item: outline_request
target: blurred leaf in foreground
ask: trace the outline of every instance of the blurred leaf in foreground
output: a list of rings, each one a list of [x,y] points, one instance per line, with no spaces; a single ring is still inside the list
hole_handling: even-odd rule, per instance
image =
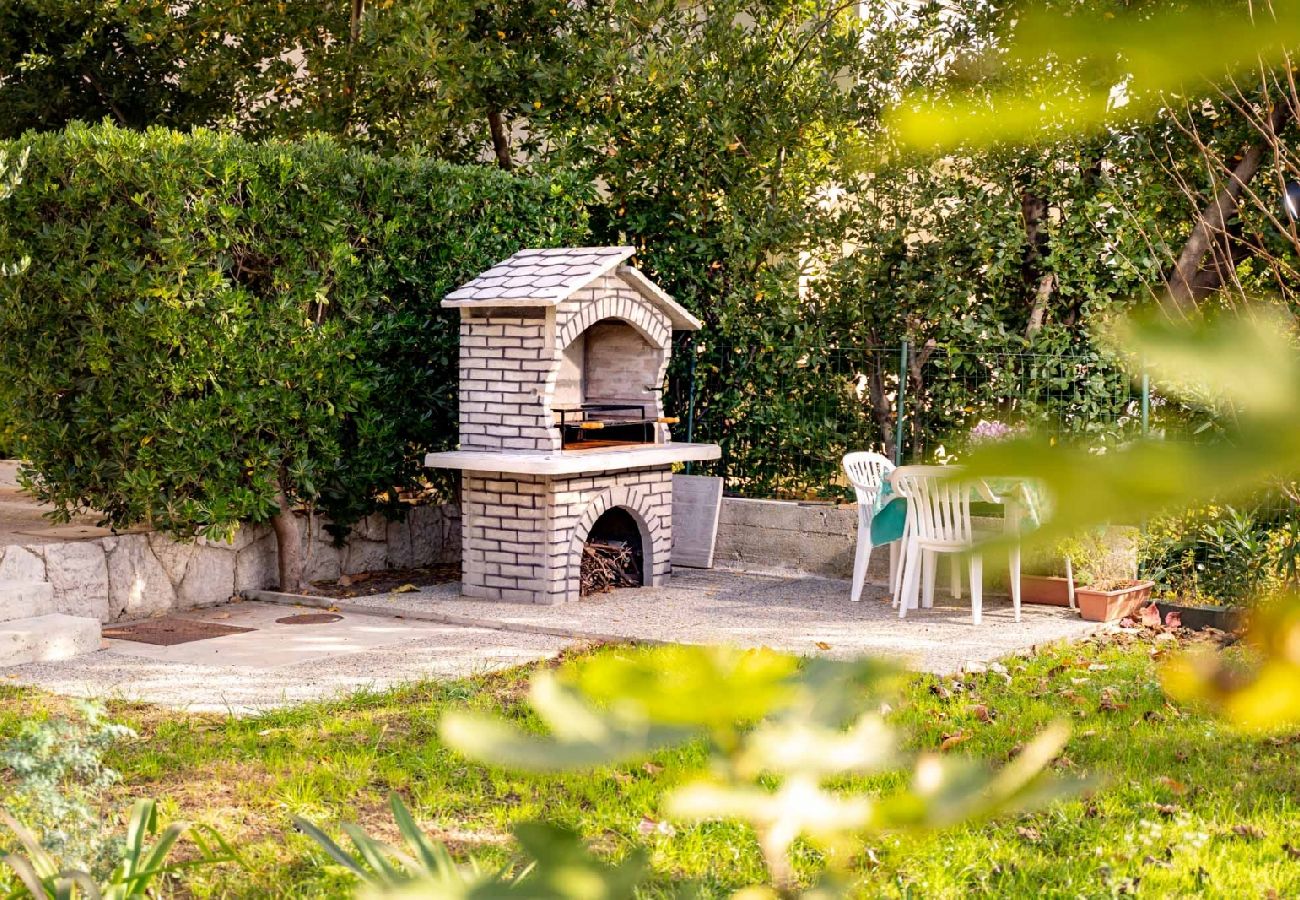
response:
[[[1245,494],[1273,480],[1294,478],[1300,471],[1300,360],[1293,326],[1286,320],[1263,310],[1230,318],[1173,324],[1167,321],[1132,319],[1113,330],[1114,339],[1131,359],[1143,359],[1162,392],[1212,404],[1231,417],[1233,426],[1225,440],[1199,443],[1146,439],[1112,453],[1098,454],[1085,449],[1054,447],[1042,438],[993,445],[970,456],[968,472],[975,477],[1025,478],[1040,484],[1051,499],[1055,512],[1036,537],[1046,540],[1103,524],[1136,524],[1158,513]]]
[[[1045,125],[1082,133],[1120,117],[1131,119],[1152,113],[1169,93],[1204,88],[1203,83],[1241,72],[1286,63],[1289,51],[1300,47],[1300,0],[1275,0],[1270,4],[1248,4],[1215,0],[1156,9],[1140,8],[1117,14],[1103,9],[1054,11],[1038,8],[1021,17],[1001,60],[1002,73],[1024,73],[1025,78],[1011,78],[990,96],[962,95],[948,98],[947,102],[913,98],[898,106],[888,122],[903,144],[925,150],[944,150],[1002,142],[1032,143],[1045,135]]]
[[[909,766],[881,703],[898,682],[898,670],[876,661],[839,662],[821,658],[806,660],[768,650],[743,650],[724,647],[674,646],[640,649],[581,662],[557,674],[541,672],[534,676],[532,702],[549,735],[536,735],[499,720],[449,712],[440,729],[449,746],[476,760],[534,770],[561,769],[612,763],[695,738],[707,738],[711,755],[699,771],[663,799],[665,812],[682,820],[738,819],[753,827],[774,886],[792,893],[796,880],[789,853],[795,840],[802,837],[834,852],[827,854],[832,869],[850,859],[863,833],[893,828],[940,826],[1042,802],[1078,786],[1044,775],[1044,769],[1065,743],[1065,726],[1054,726],[999,772],[956,758],[919,757],[910,786],[882,797],[843,789],[843,778]]]
[[[1204,647],[1181,654],[1164,665],[1161,671],[1162,682],[1169,695],[1179,700],[1204,702],[1236,726],[1251,731],[1293,730],[1300,725],[1300,598],[1291,596],[1263,604],[1253,611],[1247,633],[1248,654],[1228,654]]]

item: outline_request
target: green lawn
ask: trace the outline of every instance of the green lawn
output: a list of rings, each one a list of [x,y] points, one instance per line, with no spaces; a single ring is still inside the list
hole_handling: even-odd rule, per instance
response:
[[[892,714],[919,747],[936,748],[955,734],[968,735],[949,750],[1001,761],[1051,719],[1068,716],[1076,729],[1059,767],[1103,781],[1093,795],[1020,818],[928,835],[871,836],[856,863],[863,896],[954,897],[975,895],[1100,897],[1136,891],[1144,895],[1294,896],[1300,893],[1300,769],[1296,740],[1241,737],[1205,716],[1167,704],[1155,680],[1152,654],[1169,648],[1169,642],[1106,639],[1049,649],[1032,658],[1007,662],[1007,670],[959,679],[917,676]],[[424,685],[238,720],[176,714],[142,706],[114,705],[113,716],[137,729],[141,739],[114,750],[111,761],[125,775],[119,799],[152,795],[165,815],[211,824],[242,848],[251,866],[201,870],[186,887],[196,897],[304,897],[346,896],[349,879],[303,838],[290,834],[289,816],[297,814],[331,828],[344,821],[361,821],[374,833],[394,835],[385,803],[389,791],[399,791],[421,821],[456,851],[499,862],[510,859],[509,825],[538,816],[578,828],[598,851],[615,857],[638,845],[651,851],[656,879],[646,896],[666,895],[676,880],[695,880],[714,897],[763,878],[757,850],[744,828],[723,823],[642,835],[642,818],[658,819],[658,795],[704,760],[700,747],[661,753],[650,762],[576,777],[525,777],[468,763],[439,745],[435,726],[443,710],[462,705],[529,720],[521,699],[527,669],[471,681]],[[59,700],[12,687],[0,694],[0,733],[11,733],[20,717],[58,711]],[[889,787],[890,777],[864,785],[868,790]],[[810,850],[801,862],[809,873],[816,861]]]

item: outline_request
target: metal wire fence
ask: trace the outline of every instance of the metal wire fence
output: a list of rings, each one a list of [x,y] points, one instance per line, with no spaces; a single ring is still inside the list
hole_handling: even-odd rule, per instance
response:
[[[1211,414],[1160,395],[1141,371],[1095,352],[1052,354],[1008,352],[975,344],[968,346],[923,347],[768,346],[682,346],[666,397],[670,413],[681,417],[688,439],[720,444],[723,456],[715,463],[695,466],[698,473],[724,475],[728,492],[735,496],[833,501],[851,497],[839,460],[848,451],[874,449],[902,463],[958,460],[970,448],[970,433],[982,420],[1033,429],[1063,443],[1072,442],[1100,451],[1143,436],[1168,440],[1213,440],[1219,432]],[[1143,571],[1163,592],[1191,599],[1242,602],[1280,581],[1300,582],[1300,515],[1295,487],[1280,484],[1251,497],[1176,513],[1145,524],[1141,538]]]
[[[875,449],[902,463],[959,458],[969,445],[968,433],[982,420],[1033,428],[1061,441],[1086,441],[1093,445],[1113,444],[1151,431],[1152,396],[1146,381],[1134,379],[1118,362],[1086,353],[1053,355],[991,351],[975,347],[900,347],[781,346],[760,349],[729,346],[691,357],[696,365],[677,367],[666,399],[671,412],[685,421],[689,439],[720,444],[723,458],[700,470],[724,476],[732,494],[809,499],[848,496],[838,460],[852,450]]]

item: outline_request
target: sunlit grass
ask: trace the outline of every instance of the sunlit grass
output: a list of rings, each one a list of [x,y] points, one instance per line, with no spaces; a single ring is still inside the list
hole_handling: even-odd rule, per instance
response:
[[[1167,703],[1156,682],[1152,656],[1170,645],[1144,638],[1051,648],[1035,657],[1007,661],[1006,671],[946,680],[924,675],[913,680],[893,715],[919,748],[935,748],[956,733],[967,736],[952,749],[1000,762],[1050,720],[1068,716],[1076,732],[1058,766],[1103,780],[1094,795],[1019,818],[929,835],[872,836],[854,862],[862,896],[1108,896],[1134,889],[1151,896],[1289,896],[1300,892],[1300,842],[1298,745],[1287,739],[1242,737],[1203,715]],[[521,698],[527,669],[474,680],[420,685],[236,720],[168,713],[144,706],[115,705],[114,715],[140,731],[141,739],[114,751],[112,762],[125,775],[119,796],[153,796],[166,814],[212,824],[240,847],[248,865],[197,872],[186,888],[197,897],[345,897],[349,878],[288,826],[291,815],[303,815],[333,830],[343,821],[360,821],[375,835],[395,837],[385,802],[389,791],[399,791],[423,824],[461,856],[472,854],[492,863],[511,863],[510,826],[538,816],[578,829],[601,854],[617,858],[637,846],[649,849],[656,879],[645,895],[663,896],[680,880],[696,881],[708,897],[762,880],[761,859],[746,829],[727,823],[677,827],[675,834],[641,834],[642,818],[660,819],[660,793],[705,761],[698,746],[658,754],[650,765],[636,764],[579,776],[529,777],[468,763],[439,744],[435,725],[444,709],[469,706],[535,724]],[[57,698],[12,689],[0,691],[0,732],[11,733],[22,716],[50,714],[63,706]],[[816,853],[804,849],[797,862],[807,876],[819,865]],[[862,784],[865,789],[888,788],[890,777]]]

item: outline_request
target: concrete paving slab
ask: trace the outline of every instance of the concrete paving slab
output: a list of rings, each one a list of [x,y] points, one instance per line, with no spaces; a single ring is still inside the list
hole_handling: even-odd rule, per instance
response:
[[[153,703],[198,712],[219,712],[241,715],[306,701],[332,698],[364,689],[382,689],[417,680],[467,677],[552,657],[576,642],[566,638],[426,623],[372,615],[344,614],[340,622],[315,625],[276,625],[273,619],[305,611],[275,604],[240,603],[185,614],[196,619],[259,629],[255,631],[167,647],[113,640],[103,652],[55,663],[36,663],[0,669],[0,676],[10,683],[28,685],[66,695]]]
[[[618,590],[574,603],[551,606],[515,604],[460,597],[456,584],[437,585],[414,593],[381,595],[350,599],[347,608],[448,617],[474,626],[531,629],[578,638],[621,638],[664,642],[715,643],[768,647],[803,654],[821,654],[841,658],[870,654],[892,657],[919,671],[949,673],[977,667],[1034,646],[1083,637],[1103,626],[1084,621],[1068,609],[1024,604],[1021,623],[1015,622],[1009,598],[985,595],[983,623],[971,624],[969,603],[938,595],[933,609],[913,610],[901,621],[882,587],[868,584],[860,603],[850,602],[848,581],[807,576],[770,576],[714,570],[677,570],[667,587]]]
[[[252,602],[171,614],[175,617],[252,629],[253,631],[167,646],[122,640],[109,640],[110,649],[119,654],[158,661],[205,666],[240,666],[268,669],[380,648],[435,633],[438,626],[381,617],[340,613],[339,622],[305,625],[279,624],[274,620],[294,615],[295,611],[282,605]]]

